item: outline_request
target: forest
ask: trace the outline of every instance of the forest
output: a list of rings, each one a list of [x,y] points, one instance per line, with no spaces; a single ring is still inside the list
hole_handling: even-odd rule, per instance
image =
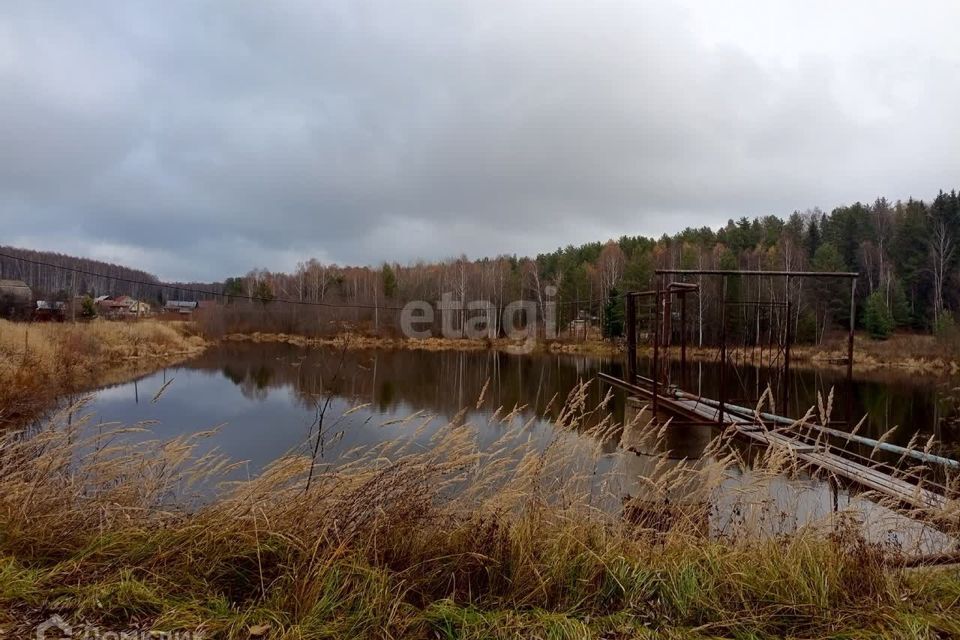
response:
[[[154,276],[134,269],[56,254],[1,248],[0,253],[22,257],[28,261],[0,256],[0,277],[23,279],[40,295],[125,293],[160,303],[165,299],[220,299],[230,307],[229,327],[272,328],[305,333],[322,333],[345,322],[366,324],[378,330],[395,329],[402,306],[410,300],[438,301],[445,291],[462,301],[488,300],[499,310],[513,300],[532,300],[542,312],[547,301],[555,301],[560,329],[576,318],[609,327],[604,317],[617,312],[620,292],[649,288],[656,268],[768,270],[858,271],[860,275],[855,292],[856,325],[881,338],[898,329],[929,333],[950,328],[960,299],[957,281],[960,264],[960,199],[954,190],[940,193],[930,202],[912,199],[891,202],[881,196],[871,204],[840,205],[828,213],[815,209],[779,216],[731,219],[721,229],[691,228],[655,239],[639,235],[569,246],[533,257],[502,256],[470,260],[465,256],[440,261],[355,267],[304,261],[291,274],[257,269],[221,283],[162,283]],[[780,279],[732,281],[727,299],[761,299],[792,302],[791,324],[797,340],[814,341],[849,323],[849,288],[843,281],[795,281],[788,286]],[[700,278],[702,294],[693,309],[699,341],[709,340],[716,329],[718,282]],[[731,319],[747,341],[757,340],[774,325],[775,315],[752,318],[747,311]],[[84,270],[78,275],[62,267]]]
[[[578,317],[605,324],[604,317],[620,307],[619,292],[650,289],[656,268],[701,269],[859,271],[855,297],[855,325],[881,338],[898,329],[928,333],[951,328],[960,297],[957,285],[960,257],[955,247],[960,237],[960,198],[955,190],[940,193],[930,203],[913,199],[891,202],[881,196],[871,204],[856,203],[837,207],[827,214],[819,209],[794,212],[785,218],[776,215],[732,220],[719,229],[691,228],[655,239],[643,236],[623,236],[616,240],[572,245],[532,257],[505,256],[472,260],[465,257],[406,265],[384,263],[376,268],[340,267],[309,260],[288,274],[257,270],[225,282],[224,293],[257,297],[266,308],[271,298],[335,305],[359,305],[352,308],[319,307],[308,314],[293,312],[290,329],[303,328],[294,318],[310,315],[312,322],[362,321],[392,327],[400,307],[411,299],[438,300],[443,292],[453,292],[458,300],[490,300],[499,310],[512,299],[534,300],[541,310],[553,290],[561,328]],[[793,281],[788,291],[782,279],[750,282],[732,281],[727,299],[768,299],[793,302],[793,334],[800,341],[820,341],[827,332],[849,324],[849,292],[846,281]],[[699,341],[709,340],[715,332],[719,281],[701,278],[702,294],[694,308]],[[769,319],[743,317],[731,319],[735,331],[748,332],[744,341],[757,340],[773,323]]]
[[[72,295],[96,297],[102,295],[129,295],[156,305],[161,305],[169,299],[193,300],[213,298],[222,290],[222,283],[193,282],[189,283],[161,282],[157,276],[136,268],[88,258],[70,256],[59,253],[6,246],[0,246],[0,279],[20,280],[30,285],[36,299],[67,301]]]

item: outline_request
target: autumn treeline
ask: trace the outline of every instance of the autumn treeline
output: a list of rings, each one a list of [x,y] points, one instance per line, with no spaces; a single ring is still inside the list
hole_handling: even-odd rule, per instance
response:
[[[222,292],[222,283],[163,283],[155,275],[134,268],[86,258],[75,257],[53,252],[37,251],[0,245],[0,279],[21,280],[31,287],[35,299],[67,301],[74,295],[95,297],[103,295],[128,295],[154,305],[161,305],[167,300],[187,300],[212,299]]]
[[[262,299],[234,312],[232,321],[248,329],[271,322],[291,331],[325,331],[344,322],[363,322],[382,330],[396,328],[399,307],[411,300],[439,301],[445,292],[458,301],[489,300],[500,311],[509,300],[533,301],[540,313],[554,290],[560,330],[578,317],[599,324],[611,309],[611,293],[651,288],[655,268],[702,269],[859,271],[855,294],[855,323],[860,329],[880,312],[891,327],[929,332],[950,322],[960,300],[956,243],[960,236],[960,208],[956,191],[941,192],[931,203],[913,199],[891,203],[886,198],[834,208],[829,214],[817,209],[793,213],[785,219],[774,215],[730,220],[722,229],[692,228],[657,239],[635,236],[568,247],[532,258],[509,256],[472,260],[462,257],[437,263],[384,264],[377,268],[340,267],[311,260],[300,264],[293,274],[258,271],[226,281],[224,292]],[[774,302],[767,306],[741,306],[728,309],[727,324],[730,335],[748,345],[774,340],[787,327],[786,302],[790,302],[790,331],[798,341],[820,341],[832,331],[846,327],[850,319],[850,286],[848,281],[774,278],[729,278],[727,300]],[[721,278],[685,278],[701,285],[702,295],[691,299],[689,329],[695,342],[707,343],[717,338]],[[278,298],[329,305],[294,307],[266,301]]]
[[[187,286],[221,294],[222,310],[209,321],[211,331],[281,331],[314,335],[360,326],[383,333],[398,330],[401,308],[413,299],[437,303],[446,294],[457,302],[489,301],[498,315],[510,301],[532,303],[539,317],[555,303],[558,326],[563,332],[575,318],[599,328],[607,316],[622,309],[621,292],[650,289],[656,268],[769,270],[859,271],[854,297],[856,326],[874,330],[874,325],[928,332],[950,325],[959,303],[957,242],[960,237],[960,206],[956,192],[941,192],[932,202],[913,200],[891,202],[883,198],[833,209],[829,214],[816,209],[789,215],[731,220],[721,229],[691,228],[657,239],[635,236],[562,248],[533,258],[509,256],[471,260],[465,257],[404,265],[385,263],[376,267],[345,267],[308,260],[290,274],[257,270],[221,283]],[[849,324],[850,316],[850,286],[845,280],[728,278],[726,298],[730,302],[762,301],[773,305],[728,307],[727,334],[747,344],[772,342],[789,327],[796,341],[818,341]],[[78,291],[94,293],[122,292],[145,297],[191,299],[198,297],[142,272],[64,256],[52,256],[65,264],[104,274],[99,278],[78,275]],[[721,279],[708,277],[686,278],[700,284],[702,294],[690,299],[688,328],[695,343],[715,341],[720,324]],[[21,278],[45,291],[71,290],[72,272],[23,265],[3,259],[3,277]],[[156,282],[143,290],[110,281],[119,276]],[[454,311],[453,326],[460,326],[477,312]],[[3,249],[50,261],[52,254]],[[436,334],[442,327],[438,312],[433,327]],[[642,311],[641,322],[649,321]]]

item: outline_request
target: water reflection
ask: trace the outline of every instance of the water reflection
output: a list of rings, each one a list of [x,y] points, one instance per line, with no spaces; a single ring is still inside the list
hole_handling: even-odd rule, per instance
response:
[[[465,407],[474,407],[476,414],[488,416],[498,409],[508,412],[517,409],[519,416],[557,418],[568,393],[579,383],[593,379],[598,371],[609,368],[610,363],[591,357],[563,355],[512,355],[500,352],[410,351],[338,351],[330,349],[305,350],[287,345],[227,345],[209,352],[184,366],[184,370],[221,374],[238,387],[245,400],[265,401],[275,390],[287,392],[300,407],[312,410],[318,397],[331,393],[355,403],[369,403],[371,409],[385,416],[394,416],[405,411],[428,411],[449,419]],[[589,387],[588,406],[597,406],[607,390],[595,382]],[[615,393],[609,406],[615,414],[622,415],[623,397]],[[616,440],[605,442],[607,452],[616,449]]]
[[[262,459],[264,450],[281,454],[306,437],[306,428],[313,421],[318,398],[330,393],[336,397],[330,416],[361,403],[369,405],[361,415],[366,421],[383,422],[421,411],[435,415],[437,423],[450,419],[465,407],[472,409],[466,418],[486,423],[496,410],[515,411],[521,420],[547,416],[535,422],[544,430],[557,417],[568,394],[579,382],[592,380],[600,370],[620,375],[621,362],[593,357],[551,354],[513,355],[500,352],[359,351],[309,350],[283,344],[231,344],[227,343],[176,369],[164,370],[134,382],[98,391],[94,409],[101,420],[127,424],[154,419],[165,434],[181,433],[226,423],[224,441],[230,450],[245,459]],[[848,386],[841,371],[797,370],[791,375],[790,414],[798,417],[836,387],[833,418],[850,418],[853,424],[868,416],[859,433],[878,438],[892,426],[900,426],[887,440],[906,445],[914,435],[935,436],[950,452],[958,442],[952,381],[876,371]],[[727,375],[729,400],[752,407],[772,375],[768,370],[740,366]],[[716,398],[719,376],[717,363],[693,363],[689,377],[691,390]],[[347,443],[362,444],[383,439],[356,419],[349,421]],[[597,407],[609,389],[595,381],[590,385],[586,406]],[[624,421],[624,394],[615,392],[608,407],[617,421]],[[680,428],[672,434],[674,447],[697,441]],[[600,445],[607,454],[617,449],[619,434],[615,432]],[[177,378],[157,404],[150,401],[168,379]],[[851,428],[847,422],[836,427]]]
[[[777,413],[794,417],[803,416],[809,409],[818,407],[820,400],[826,405],[832,389],[833,395],[831,418],[834,428],[850,430],[864,419],[858,433],[877,439],[894,426],[898,428],[886,440],[905,446],[915,434],[925,439],[932,436],[949,450],[954,449],[960,440],[957,418],[957,387],[960,382],[956,377],[913,374],[895,369],[881,369],[859,373],[852,384],[846,380],[845,369],[839,367],[793,369],[787,381],[780,380],[775,370],[747,365],[735,366],[729,365],[727,376],[727,402],[753,408],[769,384],[776,402],[782,397],[782,384],[789,387],[787,410],[777,406]],[[687,390],[713,399],[719,395],[719,364],[715,362],[694,362],[689,365]],[[680,363],[672,362],[670,369],[670,379],[676,383],[680,378]],[[641,361],[640,371],[649,370],[649,361]]]
[[[324,459],[333,460],[343,452],[392,440],[408,439],[418,424],[425,423],[413,445],[424,444],[437,430],[455,418],[476,426],[480,447],[493,442],[512,425],[525,425],[524,437],[537,446],[545,446],[558,435],[552,424],[559,415],[567,395],[581,382],[591,380],[604,362],[597,359],[566,356],[519,356],[487,352],[451,352],[306,350],[286,345],[227,344],[179,367],[158,372],[130,383],[98,391],[89,409],[97,421],[127,424],[150,422],[153,436],[164,438],[220,426],[220,432],[208,442],[236,460],[248,460],[251,474],[289,451],[303,451],[312,430],[316,427],[318,406],[331,397],[323,428],[330,436]],[[582,438],[584,448],[609,453],[617,449],[616,434],[602,441],[569,433],[569,438]],[[597,407],[608,390],[595,382],[588,387],[585,408]],[[622,416],[623,398],[617,394],[611,398],[610,409]],[[158,402],[150,401],[169,379],[173,380]],[[405,425],[399,422],[415,414],[418,418]],[[509,413],[515,416],[505,423],[501,418]],[[360,404],[363,408],[345,415]]]
[[[620,374],[620,362],[585,356],[538,354],[520,356],[497,352],[360,351],[310,350],[279,344],[225,344],[184,365],[98,392],[90,409],[97,420],[133,424],[150,420],[155,437],[165,438],[222,425],[218,434],[205,443],[234,459],[250,461],[242,474],[252,474],[291,450],[303,450],[316,423],[318,402],[331,397],[325,425],[331,437],[323,459],[329,463],[350,450],[413,437],[413,446],[427,447],[430,437],[456,417],[476,427],[479,447],[489,447],[512,426],[521,425],[524,441],[541,448],[562,436],[587,454],[602,453],[597,475],[614,468],[621,484],[607,492],[617,500],[650,492],[636,481],[686,465],[698,470],[714,462],[703,453],[715,430],[708,427],[672,426],[654,449],[644,450],[631,441],[631,433],[612,431],[601,439],[575,434],[558,434],[553,424],[571,390],[600,371]],[[903,519],[872,509],[854,493],[802,474],[791,477],[754,478],[749,468],[722,479],[729,491],[704,498],[695,487],[675,486],[667,497],[674,505],[711,499],[713,514],[704,524],[714,535],[728,531],[733,517],[768,517],[771,534],[792,528],[849,506],[864,512],[864,517],[894,519],[876,530],[885,535],[905,536],[914,541],[927,535]],[[950,381],[874,376],[853,385],[849,414],[857,418],[869,409],[872,418],[863,433],[878,435],[897,423],[956,442],[956,433],[946,420]],[[791,379],[791,411],[799,415],[844,378],[842,372],[796,371]],[[731,399],[748,405],[766,386],[767,371],[740,367]],[[768,492],[776,504],[765,514],[744,514],[738,503],[746,485]],[[693,389],[707,395],[717,393],[717,365],[699,362],[691,367]],[[613,393],[609,409],[620,423],[640,407],[628,406],[622,393]],[[595,381],[588,386],[585,408],[596,407],[610,390]],[[914,432],[905,427],[891,438],[905,444]],[[159,401],[151,400],[172,379]],[[515,418],[504,424],[501,416],[513,412]],[[663,462],[663,451],[670,451],[670,461]],[[363,409],[343,415],[359,404]],[[587,427],[599,414],[587,418]]]

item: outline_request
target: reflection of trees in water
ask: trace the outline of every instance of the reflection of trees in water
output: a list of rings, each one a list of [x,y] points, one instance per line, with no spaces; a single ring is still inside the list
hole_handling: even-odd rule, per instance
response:
[[[423,409],[450,416],[465,407],[474,408],[486,384],[481,410],[491,413],[501,406],[506,413],[518,407],[522,415],[529,417],[535,413],[556,419],[567,395],[579,382],[593,379],[603,363],[599,359],[565,355],[540,354],[519,356],[489,351],[457,352],[399,351],[348,351],[333,393],[360,403],[370,402],[383,413],[407,407],[413,411]],[[228,344],[209,351],[189,364],[191,368],[220,371],[249,397],[263,398],[271,388],[289,388],[304,407],[313,407],[315,399],[327,391],[339,364],[339,351],[319,349],[304,350],[290,345],[267,344]],[[607,390],[595,383],[590,387],[587,408],[595,408]],[[614,394],[611,410],[622,416],[622,394]]]
[[[898,427],[887,439],[894,444],[905,445],[918,433],[925,439],[931,435],[947,443],[955,442],[958,436],[957,429],[947,427],[957,414],[957,403],[951,403],[952,389],[958,386],[957,378],[925,376],[889,369],[861,372],[850,387],[843,370],[834,368],[814,369],[793,369],[790,378],[790,408],[785,413],[780,406],[777,411],[797,418],[818,405],[818,392],[825,401],[833,388],[834,394],[831,420],[842,422],[834,426],[844,430],[846,424],[855,425],[866,415],[868,419],[858,433],[877,439],[892,427]],[[727,377],[727,400],[751,408],[770,382],[777,399],[781,397],[776,387],[776,371],[746,365],[730,365]],[[690,390],[715,399],[719,393],[719,364],[715,362],[695,362],[690,365]],[[672,363],[672,380],[679,381],[679,363]]]
[[[379,392],[379,400],[378,405],[381,412],[386,412],[390,407],[394,405],[396,393],[393,382],[389,380],[382,380]]]
[[[512,355],[499,352],[401,351],[348,351],[334,393],[359,403],[371,403],[381,412],[426,410],[450,417],[464,407],[474,408],[484,384],[488,384],[481,410],[489,413],[502,406],[505,412],[521,406],[524,417],[536,414],[556,418],[569,391],[581,380],[591,380],[601,368],[617,374],[619,362],[603,362],[595,358],[550,354]],[[870,418],[860,433],[877,438],[893,425],[900,426],[889,439],[895,444],[907,444],[914,433],[933,434],[948,444],[957,441],[956,412],[953,388],[958,384],[948,379],[926,378],[894,371],[869,372],[849,390],[841,373],[830,370],[796,370],[791,381],[791,414],[798,416],[817,404],[817,392],[825,396],[835,387],[833,419],[843,420],[850,412],[855,423],[866,413]],[[264,398],[270,388],[289,388],[305,408],[311,408],[335,375],[340,357],[335,350],[306,349],[280,344],[228,344],[209,351],[189,366],[222,372],[249,397]],[[737,384],[730,389],[734,401],[753,407],[753,390],[765,388],[766,373],[751,367],[739,367]],[[691,387],[715,398],[719,371],[714,363],[696,363],[691,373]],[[595,383],[590,387],[587,408],[596,407],[606,389]],[[623,393],[613,393],[610,409],[619,420],[623,415]]]
[[[239,387],[244,397],[261,401],[266,399],[271,387],[271,382],[277,369],[264,363],[253,366],[247,366],[239,365],[235,362],[231,362],[220,367],[221,374]],[[198,367],[204,369],[208,367]]]
[[[221,371],[224,376],[236,385],[240,385],[244,381],[247,372],[243,368],[238,368],[228,365],[222,367]]]
[[[950,389],[955,383],[948,380],[913,380],[902,374],[898,377],[857,382],[854,386],[854,405],[857,409],[854,415],[855,421],[868,415],[868,422],[860,433],[877,438],[892,427],[898,427],[887,439],[894,444],[907,445],[915,434],[924,441],[932,435],[938,442],[951,443],[956,441],[957,433],[948,426],[955,419],[955,407],[950,402]],[[838,385],[838,391],[845,387]]]

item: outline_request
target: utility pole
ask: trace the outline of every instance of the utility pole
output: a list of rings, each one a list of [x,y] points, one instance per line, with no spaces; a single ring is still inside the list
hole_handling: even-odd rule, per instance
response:
[[[76,317],[76,308],[75,308],[77,297],[76,285],[77,273],[76,271],[72,271],[72,296],[70,301],[71,317],[71,323],[75,323]]]

